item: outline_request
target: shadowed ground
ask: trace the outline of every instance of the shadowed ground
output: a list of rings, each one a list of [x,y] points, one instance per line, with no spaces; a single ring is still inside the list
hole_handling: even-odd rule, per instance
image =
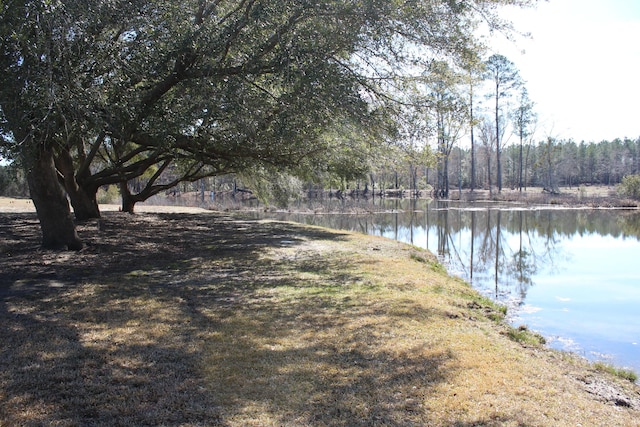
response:
[[[605,377],[574,357],[511,341],[497,309],[460,281],[447,276],[428,252],[388,240],[285,223],[245,220],[240,216],[211,213],[144,213],[133,216],[107,211],[103,219],[79,225],[79,234],[88,245],[79,253],[40,251],[37,219],[33,213],[0,213],[0,425],[189,425],[258,426],[567,425],[638,425],[640,400],[637,387],[616,378]]]

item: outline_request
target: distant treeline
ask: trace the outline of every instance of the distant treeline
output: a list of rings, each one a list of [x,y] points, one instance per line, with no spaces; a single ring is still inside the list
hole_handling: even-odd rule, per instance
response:
[[[554,191],[561,187],[568,187],[584,185],[618,185],[624,176],[640,173],[640,138],[633,140],[628,138],[589,143],[549,138],[545,141],[521,145],[515,144],[506,147],[501,151],[502,163],[502,178],[503,188],[518,189],[522,181],[522,188],[539,187]],[[448,180],[442,180],[439,176],[442,172],[437,167],[417,166],[409,160],[402,166],[396,164],[395,169],[385,168],[372,171],[369,175],[367,182],[359,182],[358,186],[375,184],[376,188],[385,188],[424,189],[428,183],[432,188],[438,188],[438,182],[448,182],[449,186],[447,190],[476,188],[496,190],[497,175],[495,148],[483,144],[475,147],[475,181],[471,175],[471,149],[454,147],[448,159]],[[522,149],[522,168],[519,160]]]
[[[552,190],[562,187],[586,185],[618,185],[624,176],[640,174],[640,138],[633,140],[629,138],[587,143],[549,138],[545,141],[522,145],[522,188],[540,187]],[[384,189],[425,190],[438,187],[438,168],[433,163],[421,165],[409,156],[398,156],[395,162],[374,165],[347,180],[328,179],[301,184],[307,189],[357,190],[371,192]],[[449,156],[448,179],[450,189],[471,189],[471,149],[455,147]],[[478,145],[475,150],[475,188],[496,190],[495,149],[490,149],[485,145]],[[23,170],[10,164],[0,166],[0,196],[27,197],[29,193]],[[506,146],[501,155],[503,159],[502,180],[504,188],[518,189],[520,180],[520,144]],[[183,183],[177,187],[185,191],[192,189],[197,191],[226,190],[244,187],[243,179],[230,175],[222,177],[210,178],[193,183]]]
[[[528,186],[553,187],[559,186],[594,185],[614,185],[620,183],[623,177],[627,175],[638,174],[640,170],[640,138],[633,140],[627,138],[595,143],[577,143],[571,140],[557,140],[551,138],[545,141],[523,146],[523,185]],[[504,180],[510,187],[514,188],[518,187],[520,145],[510,145],[505,150],[503,157],[505,161]],[[477,166],[481,178],[488,173],[481,160]],[[460,151],[463,162],[467,162],[470,155],[468,151]],[[483,146],[478,153],[481,159],[487,156],[486,150]]]

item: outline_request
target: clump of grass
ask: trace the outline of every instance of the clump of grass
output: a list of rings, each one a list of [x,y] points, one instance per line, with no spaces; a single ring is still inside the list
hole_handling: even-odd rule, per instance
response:
[[[447,276],[447,272],[445,266],[439,262],[428,252],[423,249],[416,247],[411,246],[411,251],[409,255],[410,259],[417,262],[428,265],[433,272],[442,274]]]
[[[529,330],[526,325],[520,325],[518,328],[510,327],[506,333],[509,338],[515,341],[526,345],[539,346],[546,344],[546,340],[543,336],[538,333],[534,331]]]
[[[415,261],[422,263],[427,263],[427,261],[426,257],[420,255],[420,254],[413,252],[410,254],[410,258]]]
[[[600,361],[593,363],[593,367],[598,371],[608,373],[612,375],[631,382],[634,383],[638,380],[638,374],[631,370],[622,368],[614,367],[616,366]]]
[[[502,305],[485,296],[480,295],[476,299],[477,302],[483,306],[491,309],[499,313],[504,317],[507,313],[507,305]]]
[[[487,318],[497,323],[502,322],[506,316],[507,312],[507,306],[499,304],[488,297],[475,293],[469,293],[468,296],[472,301],[467,304],[467,308],[483,310]]]
[[[488,314],[487,317],[494,322],[498,323],[504,320],[505,314],[493,312],[492,312]]]
[[[431,270],[434,272],[443,274],[447,274],[445,267],[440,263],[435,262],[437,263],[431,263]]]

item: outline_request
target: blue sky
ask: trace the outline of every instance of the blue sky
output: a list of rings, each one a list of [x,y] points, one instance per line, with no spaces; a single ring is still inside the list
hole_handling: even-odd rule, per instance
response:
[[[531,98],[536,104],[536,110],[540,118],[535,139],[553,137],[597,142],[606,139],[629,137],[634,139],[640,137],[640,0],[551,0],[542,2],[534,9],[507,9],[503,15],[513,21],[519,31],[532,33],[532,39],[518,38],[513,44],[498,36],[492,41],[493,53],[501,53],[514,62],[525,80]]]

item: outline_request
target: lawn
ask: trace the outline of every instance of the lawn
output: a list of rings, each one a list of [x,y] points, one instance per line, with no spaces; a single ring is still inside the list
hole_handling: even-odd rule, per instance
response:
[[[460,280],[448,276],[429,252],[390,240],[287,223],[251,220],[220,213],[144,213],[133,216],[107,211],[102,220],[80,224],[79,233],[88,245],[79,253],[40,251],[35,214],[14,212],[0,215],[0,426],[128,426],[154,425],[287,426],[475,426],[640,425],[640,394],[636,386],[572,356],[548,350],[536,342],[535,335],[516,341],[511,337],[528,333],[523,329],[516,334],[501,320],[503,312]]]

